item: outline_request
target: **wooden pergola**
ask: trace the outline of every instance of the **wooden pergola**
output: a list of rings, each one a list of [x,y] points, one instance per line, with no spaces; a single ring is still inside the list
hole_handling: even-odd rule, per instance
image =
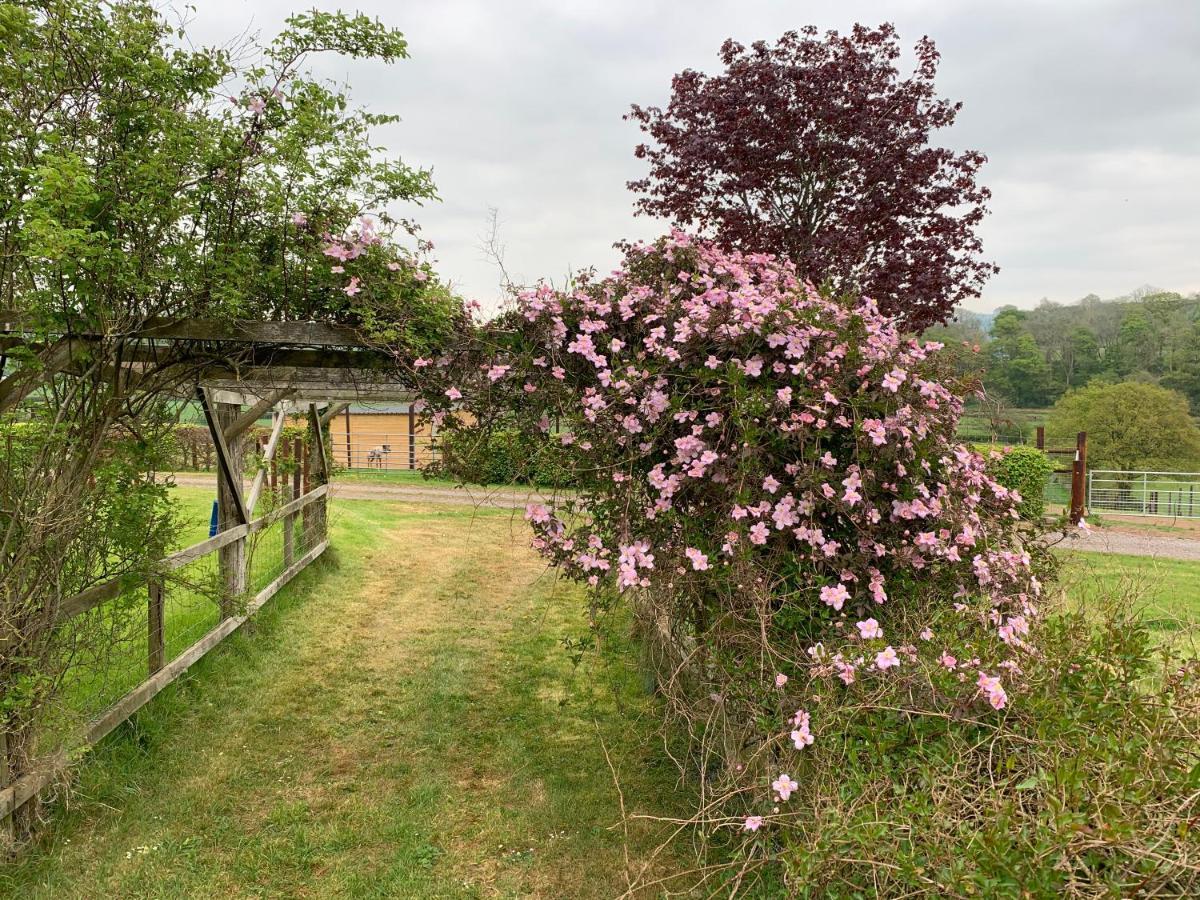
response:
[[[111,377],[124,378],[133,392],[142,372],[177,373],[180,399],[195,399],[203,409],[218,461],[217,533],[200,543],[169,555],[146,581],[148,670],[147,679],[86,726],[79,740],[93,745],[145,704],[237,628],[328,547],[327,520],[329,461],[324,436],[328,423],[352,401],[413,401],[413,388],[400,378],[394,357],[368,342],[351,326],[310,322],[229,322],[194,319],[145,323],[134,332],[115,335],[80,331],[35,336],[19,314],[0,312],[0,353],[21,346],[37,353],[46,370],[69,372],[88,346],[102,340],[122,341],[121,365]],[[166,659],[164,585],[168,574],[215,552],[221,586],[220,624],[173,659]],[[306,417],[308,430],[302,480],[297,470],[281,504],[265,515],[255,516],[269,467],[279,451],[286,420],[297,415]],[[11,827],[11,814],[37,795],[70,763],[70,755],[61,750],[12,782],[0,766],[0,827]],[[282,572],[241,607],[236,601],[248,595],[247,538],[279,522],[283,523]],[[64,600],[54,612],[55,621],[64,622],[138,588],[138,583],[117,577]],[[272,425],[263,460],[247,492],[244,486],[244,437],[252,425],[270,413]],[[6,376],[0,370],[0,408],[10,408],[33,393],[19,371]],[[0,652],[19,645],[19,637],[0,635]],[[298,552],[293,543],[298,516],[305,544]]]

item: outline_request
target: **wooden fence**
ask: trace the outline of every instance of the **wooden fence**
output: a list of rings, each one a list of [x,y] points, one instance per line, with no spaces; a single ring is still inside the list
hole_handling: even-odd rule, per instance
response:
[[[141,590],[145,596],[145,678],[101,711],[68,740],[39,758],[25,772],[11,773],[7,736],[0,730],[0,849],[13,838],[13,815],[50,785],[72,764],[72,748],[95,744],[120,725],[254,615],[295,576],[324,553],[329,544],[327,529],[328,466],[323,431],[329,424],[318,415],[315,405],[309,407],[310,427],[307,441],[296,440],[292,456],[296,463],[292,477],[280,485],[273,461],[280,441],[285,411],[280,409],[262,462],[247,497],[242,497],[242,440],[234,441],[234,451],[226,440],[241,413],[236,405],[206,402],[221,471],[218,486],[219,532],[212,537],[164,557],[148,577],[110,579],[58,604],[54,621],[66,628],[77,617],[89,614]],[[174,573],[216,555],[220,588],[211,599],[219,602],[219,623],[169,659],[166,593]],[[275,523],[281,523],[280,561],[265,575],[271,579],[251,592],[251,554],[247,554],[247,542],[254,536],[262,537]],[[252,511],[264,488],[279,492],[280,506],[254,519]]]

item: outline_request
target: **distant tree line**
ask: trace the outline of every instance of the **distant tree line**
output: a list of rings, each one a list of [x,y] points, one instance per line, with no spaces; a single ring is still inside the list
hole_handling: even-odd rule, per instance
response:
[[[959,348],[962,370],[979,375],[988,394],[1017,407],[1048,407],[1070,390],[1093,383],[1144,382],[1177,391],[1186,397],[1193,415],[1200,415],[1200,293],[1187,297],[1176,293],[1142,289],[1129,296],[1105,301],[1092,294],[1069,306],[1044,300],[1032,311],[1003,306],[990,318],[961,309],[953,322],[930,329],[926,336]]]

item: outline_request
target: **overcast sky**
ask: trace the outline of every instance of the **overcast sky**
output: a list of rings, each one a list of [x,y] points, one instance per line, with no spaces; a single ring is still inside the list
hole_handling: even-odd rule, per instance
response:
[[[985,311],[1007,303],[1030,306],[1043,297],[1069,303],[1091,292],[1109,298],[1145,284],[1186,292],[1200,291],[1200,0],[938,0],[798,2],[602,0],[362,0],[341,6],[377,16],[406,33],[412,59],[390,66],[326,58],[313,61],[313,72],[349,83],[352,99],[374,110],[399,113],[403,122],[379,131],[379,141],[410,164],[432,167],[443,201],[417,213],[426,237],[436,242],[439,270],[465,293],[491,306],[499,294],[497,271],[480,250],[490,208],[497,208],[510,275],[526,282],[590,266],[606,271],[617,262],[614,240],[655,236],[664,225],[634,215],[625,182],[644,173],[632,152],[640,133],[622,118],[630,103],[665,105],[672,75],[683,68],[716,71],[718,47],[727,36],[746,43],[808,24],[845,31],[855,22],[893,21],[908,48],[924,33],[934,38],[943,57],[938,82],[941,94],[965,102],[956,127],[939,138],[955,148],[978,148],[990,157],[981,178],[995,193],[983,232],[986,254],[1002,267],[971,307]],[[190,31],[200,43],[222,43],[248,30],[271,38],[299,0],[191,0],[199,7]]]

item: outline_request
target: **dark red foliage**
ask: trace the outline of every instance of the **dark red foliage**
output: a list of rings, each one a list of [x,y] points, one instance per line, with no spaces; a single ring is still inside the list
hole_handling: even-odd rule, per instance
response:
[[[757,41],[749,49],[729,39],[720,49],[725,72],[712,77],[689,69],[676,76],[668,109],[633,105],[630,115],[658,145],[639,144],[635,155],[650,162],[650,176],[628,184],[639,196],[637,211],[707,233],[726,246],[753,252],[770,252],[793,259],[804,277],[875,298],[885,311],[898,315],[915,331],[950,317],[956,303],[975,295],[997,267],[979,258],[982,246],[976,232],[991,192],[975,182],[985,155],[929,146],[931,132],[951,125],[961,105],[938,97],[933,86],[939,55],[932,41],[924,37],[915,47],[917,66],[910,77],[901,80],[895,64],[900,52],[896,30],[887,23],[874,30],[857,24],[847,37],[831,31],[822,38],[813,27],[785,34],[774,47]]]

